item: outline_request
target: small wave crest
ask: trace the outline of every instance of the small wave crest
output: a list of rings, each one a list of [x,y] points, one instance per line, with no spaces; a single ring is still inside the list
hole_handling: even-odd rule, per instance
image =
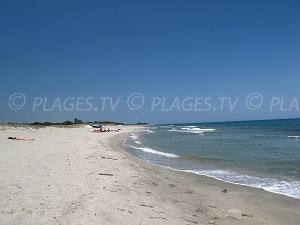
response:
[[[130,137],[131,138],[134,140],[137,140],[138,138],[139,137],[135,134],[131,134]]]
[[[139,137],[135,134],[131,134],[130,137],[136,144],[141,145],[142,144],[138,139]]]
[[[147,129],[143,130],[148,133],[155,133],[151,130]]]
[[[174,125],[160,125],[159,128],[166,129],[174,127]]]
[[[138,150],[140,150],[147,153],[155,154],[164,156],[174,158],[179,157],[178,155],[170,153],[167,153],[159,151],[146,147],[139,147],[128,145],[128,147]]]
[[[300,139],[300,136],[288,136],[288,138],[299,139]]]
[[[179,129],[173,128],[167,131],[174,132],[178,132],[187,133],[198,134],[202,135],[206,132],[212,132],[216,130],[212,128],[201,128],[193,126],[185,126],[187,127],[182,127]]]

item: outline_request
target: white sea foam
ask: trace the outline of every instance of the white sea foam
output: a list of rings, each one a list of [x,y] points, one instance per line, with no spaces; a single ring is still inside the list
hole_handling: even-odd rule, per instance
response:
[[[129,147],[139,150],[143,151],[147,153],[157,154],[158,155],[162,155],[168,157],[174,158],[179,157],[178,155],[170,153],[167,153],[159,151],[146,147],[142,147],[130,146],[129,144]]]
[[[180,129],[182,130],[186,130],[191,131],[189,130],[194,131],[201,131],[206,132],[215,131],[215,129],[206,128],[202,128],[194,127],[193,128],[189,127],[184,127]]]
[[[185,172],[193,173],[198,175],[202,175],[216,179],[224,182],[246,186],[263,189],[267,191],[292,197],[300,199],[300,182],[295,180],[283,181],[278,180],[273,178],[262,178],[246,175],[241,175],[237,173],[229,171],[221,170],[188,170],[178,169],[167,166],[160,165],[152,162],[148,161],[148,163],[160,166],[166,168],[178,171]]]
[[[159,126],[159,128],[171,128],[173,126],[171,125],[161,125],[163,126]]]
[[[131,134],[130,136],[133,140],[137,140],[138,138],[139,137],[135,134]]]
[[[300,199],[300,182],[293,180],[286,181],[282,181],[272,178],[261,178],[253,176],[246,175],[242,175],[234,172],[221,170],[181,170],[179,171],[194,173],[194,174],[203,175],[219,180],[235,184],[258,188],[261,188],[267,191],[292,197]],[[172,169],[174,168],[169,168]]]
[[[167,131],[174,132],[178,132],[187,133],[198,134],[202,135],[206,132],[211,132],[215,131],[215,129],[209,128],[200,128],[196,127],[186,126],[187,127],[182,127],[179,129],[173,128]]]
[[[151,130],[147,129],[143,131],[150,133],[155,133]]]
[[[138,140],[138,136],[135,134],[131,134],[130,137],[135,143],[141,145],[142,143]]]
[[[289,138],[300,139],[300,136],[288,136]]]

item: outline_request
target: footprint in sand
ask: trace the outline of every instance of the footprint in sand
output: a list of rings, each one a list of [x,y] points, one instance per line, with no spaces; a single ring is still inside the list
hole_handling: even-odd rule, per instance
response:
[[[142,183],[138,183],[134,182],[132,185],[135,187],[136,186],[143,186],[143,184]]]
[[[145,192],[149,197],[149,195],[153,195],[153,193],[149,191],[145,191]]]
[[[200,207],[196,209],[195,212],[200,213],[206,213],[207,211],[207,209],[202,207]]]
[[[254,217],[254,216],[250,214],[242,213],[241,216],[246,217]]]
[[[118,211],[124,212],[126,210],[123,208],[117,208]]]
[[[184,221],[195,224],[200,224],[198,222],[188,219],[183,219]]]
[[[152,182],[153,187],[154,186],[158,186],[158,183]]]
[[[140,204],[140,206],[149,208],[153,208],[155,207],[150,205],[144,204]]]
[[[149,219],[158,219],[167,220],[165,217],[149,217]]]

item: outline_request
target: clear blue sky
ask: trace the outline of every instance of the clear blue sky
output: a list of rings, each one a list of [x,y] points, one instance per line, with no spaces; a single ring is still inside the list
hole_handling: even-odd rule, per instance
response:
[[[300,110],[269,110],[270,99],[274,96],[283,97],[288,100],[284,104],[290,105],[293,98],[297,97],[300,105],[300,5],[299,1],[178,1],[142,1],[0,1],[0,40],[1,108],[0,121],[5,122],[61,121],[78,117],[84,120],[115,120],[127,122],[147,121],[153,123],[161,123],[238,120],[300,117]],[[213,97],[214,104],[219,104],[215,99],[222,96],[239,97],[243,100],[252,92],[260,92],[264,98],[264,104],[260,110],[250,111],[240,103],[235,111],[219,110],[206,112],[173,110],[166,112],[158,109],[151,110],[152,97],[166,97],[171,103],[173,98],[198,97]],[[58,97],[111,97],[115,100],[121,97],[118,107],[113,111],[109,109],[95,111],[57,110],[45,113],[41,108],[32,111],[33,99],[37,96],[47,97],[50,105]],[[127,97],[134,92],[143,93],[146,102],[140,110],[130,111],[126,105]],[[17,92],[24,93],[27,101],[23,109],[17,110],[10,110],[8,103],[10,96]]]

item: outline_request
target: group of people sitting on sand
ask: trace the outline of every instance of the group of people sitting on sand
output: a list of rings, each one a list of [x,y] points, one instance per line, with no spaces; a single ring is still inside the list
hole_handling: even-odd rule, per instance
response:
[[[102,127],[98,129],[93,129],[92,132],[95,133],[110,132],[118,132],[122,129],[111,130],[110,128],[104,129],[106,128]]]

